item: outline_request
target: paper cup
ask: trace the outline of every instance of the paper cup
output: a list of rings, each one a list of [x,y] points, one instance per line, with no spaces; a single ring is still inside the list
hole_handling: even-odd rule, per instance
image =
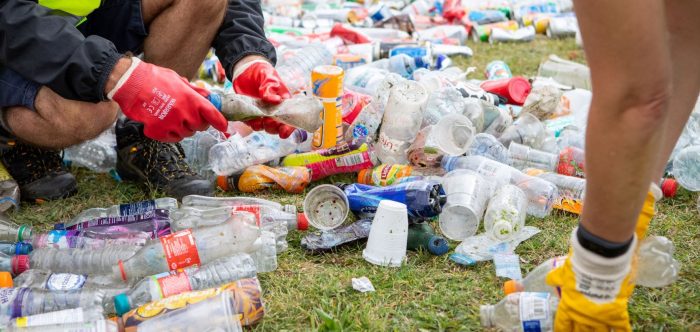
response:
[[[377,265],[391,267],[399,267],[405,259],[406,255],[408,231],[408,217],[407,208],[405,204],[400,203],[388,200],[382,200],[379,204],[371,228],[366,248],[363,252],[363,258],[370,263]]]

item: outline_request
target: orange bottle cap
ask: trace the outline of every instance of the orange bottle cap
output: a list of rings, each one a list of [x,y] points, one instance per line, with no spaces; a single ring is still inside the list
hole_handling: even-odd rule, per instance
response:
[[[371,183],[371,177],[373,170],[374,169],[363,169],[358,172],[358,177],[357,179],[358,183],[368,185],[372,184]]]
[[[509,280],[504,283],[503,288],[505,295],[507,295],[518,292],[522,292],[524,289],[523,285],[519,282],[515,280]]]
[[[221,189],[225,191],[229,191],[230,190],[226,176],[217,176],[216,182],[218,187]]]
[[[13,281],[12,277],[10,273],[5,271],[1,271],[3,272],[0,272],[0,288],[9,288],[13,287]]]

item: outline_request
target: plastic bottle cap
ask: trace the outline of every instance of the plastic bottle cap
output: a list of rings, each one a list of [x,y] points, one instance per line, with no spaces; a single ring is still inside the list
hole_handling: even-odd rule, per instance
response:
[[[124,293],[115,296],[114,299],[115,309],[118,316],[121,316],[131,310],[131,306],[129,302],[128,296]]]
[[[510,222],[503,220],[499,220],[495,222],[494,221],[492,233],[494,237],[498,240],[506,240],[511,236],[513,232],[513,228]]]
[[[304,231],[308,229],[309,223],[307,218],[305,214],[303,213],[297,213],[297,229],[300,230],[304,230]]]
[[[25,271],[29,269],[29,264],[30,264],[28,255],[16,255],[12,257],[12,268],[14,275],[18,275]]]
[[[13,287],[13,281],[12,277],[10,273],[5,271],[1,271],[3,272],[0,272],[0,288],[9,288]]]
[[[503,288],[505,295],[507,295],[518,292],[522,292],[524,289],[523,285],[519,282],[515,280],[509,280],[504,283]]]
[[[448,252],[449,250],[449,246],[446,239],[443,238],[439,236],[432,236],[429,241],[428,250],[431,254],[438,256],[442,255]]]
[[[665,179],[662,181],[661,188],[664,197],[673,197],[676,195],[678,187],[678,182],[674,179],[672,179],[668,178],[670,179]]]
[[[363,169],[358,172],[358,183],[362,184],[369,185],[371,180],[371,176],[373,169]]]
[[[218,187],[225,191],[229,191],[230,190],[226,176],[217,176],[216,182]]]

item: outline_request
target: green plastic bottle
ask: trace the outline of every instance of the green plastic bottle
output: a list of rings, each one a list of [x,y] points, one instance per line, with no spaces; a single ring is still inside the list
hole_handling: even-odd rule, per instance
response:
[[[426,222],[409,225],[408,233],[407,248],[409,250],[417,250],[421,248],[437,256],[445,254],[449,249],[449,247],[446,239],[440,236],[436,235],[432,227]]]

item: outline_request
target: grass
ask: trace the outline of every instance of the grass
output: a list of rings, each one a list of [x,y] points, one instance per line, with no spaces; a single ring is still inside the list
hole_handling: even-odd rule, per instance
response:
[[[308,255],[300,249],[301,232],[289,235],[290,249],[280,255],[278,269],[274,272],[260,275],[267,311],[267,317],[253,329],[261,331],[332,330],[408,331],[425,330],[479,330],[479,305],[499,302],[502,297],[500,288],[503,281],[495,277],[494,266],[489,262],[466,268],[456,266],[444,256],[436,257],[424,252],[409,252],[407,263],[400,268],[383,268],[372,265],[362,260],[363,245],[351,245],[325,255]],[[661,289],[637,288],[631,301],[630,312],[635,330],[671,331],[700,329],[700,250],[700,225],[695,201],[697,195],[682,191],[675,199],[661,201],[659,212],[650,229],[650,233],[669,237],[676,245],[676,258],[682,263],[681,278],[671,286]],[[83,170],[74,170],[79,182],[79,193],[71,198],[39,205],[23,204],[20,211],[11,215],[17,222],[34,224],[37,228],[48,229],[52,223],[69,218],[86,208],[106,206],[160,196],[146,193],[141,188],[129,183],[117,183],[108,176]],[[528,44],[472,45],[475,57],[455,61],[459,67],[476,66],[478,70],[474,77],[481,77],[484,67],[489,61],[497,59],[507,61],[515,75],[534,75],[541,60],[551,53],[582,62],[584,54],[575,47],[573,39],[555,40],[538,39]],[[519,246],[515,253],[520,255],[524,274],[548,258],[566,253],[569,233],[578,220],[574,216],[557,212],[544,219],[528,218],[527,224],[541,228],[542,232]],[[261,197],[302,207],[303,195],[290,195],[282,193],[262,193]],[[351,278],[366,276],[373,282],[376,292],[363,294],[351,289]],[[350,177],[335,177],[325,182],[351,181]]]

